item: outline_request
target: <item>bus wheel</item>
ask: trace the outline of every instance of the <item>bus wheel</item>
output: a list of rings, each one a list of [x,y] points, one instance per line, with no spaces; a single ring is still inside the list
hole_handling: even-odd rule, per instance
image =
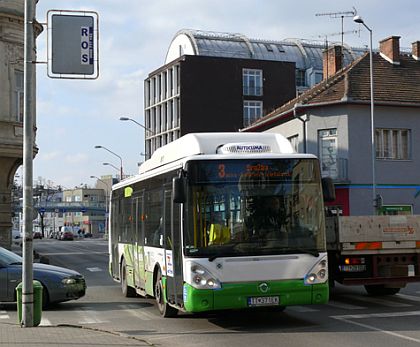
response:
[[[155,298],[157,307],[160,313],[163,317],[175,317],[179,311],[173,307],[172,307],[166,303],[166,300],[164,296],[164,293],[162,281],[162,276],[161,271],[159,268],[157,275],[155,285]]]
[[[388,288],[383,285],[364,285],[365,289],[369,295],[376,296],[389,295],[393,295],[397,294],[400,290],[400,288]]]
[[[120,270],[121,276],[121,286],[122,292],[125,297],[135,297],[136,295],[135,289],[129,286],[128,285],[127,280],[127,276],[126,263],[124,258],[121,265],[121,272]]]

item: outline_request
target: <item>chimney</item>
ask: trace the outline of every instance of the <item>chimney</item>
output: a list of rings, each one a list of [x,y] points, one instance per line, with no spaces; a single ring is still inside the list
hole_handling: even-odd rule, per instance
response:
[[[342,46],[337,45],[332,47],[331,47],[324,51],[323,56],[323,78],[324,80],[330,77],[335,74],[343,67],[342,60]]]
[[[393,64],[398,65],[400,64],[399,56],[400,54],[400,47],[399,42],[400,36],[391,36],[379,42],[380,44],[380,55],[385,59]]]
[[[419,61],[420,59],[420,41],[417,41],[412,43],[412,56],[415,60]]]

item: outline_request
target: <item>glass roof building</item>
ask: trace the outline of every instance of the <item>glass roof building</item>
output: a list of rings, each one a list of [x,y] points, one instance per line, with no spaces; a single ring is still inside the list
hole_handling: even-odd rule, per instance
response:
[[[164,65],[151,72],[145,80],[144,89],[145,125],[148,130],[145,134],[145,154],[146,160],[158,148],[190,132],[234,132],[247,126],[316,84],[323,79],[323,52],[327,47],[323,43],[292,39],[277,41],[251,39],[241,34],[183,29],[176,33],[168,49]],[[355,49],[345,46],[342,55],[343,65],[347,65],[366,52],[361,49]]]
[[[323,52],[326,48],[325,44],[313,41],[294,39],[287,39],[280,41],[253,39],[241,34],[233,33],[225,33],[195,30],[187,29],[183,29],[176,33],[169,47],[166,57],[165,64],[167,64],[183,55],[193,55],[217,57],[262,60],[292,62],[296,63],[296,82],[298,90],[309,88],[322,80],[323,62]],[[364,53],[365,49],[354,48],[344,45],[343,50],[343,65],[346,66]]]

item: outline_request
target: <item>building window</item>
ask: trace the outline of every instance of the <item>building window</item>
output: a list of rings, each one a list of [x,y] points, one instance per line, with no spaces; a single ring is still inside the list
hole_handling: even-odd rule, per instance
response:
[[[411,134],[410,130],[406,129],[376,129],[376,134],[375,138],[376,146],[376,156],[378,159],[401,160],[409,160],[411,157],[410,149]]]
[[[272,52],[273,52],[273,49],[271,45],[272,44],[266,43],[264,44],[267,50],[267,51]]]
[[[20,71],[15,71],[15,100],[14,115],[17,122],[23,122],[24,112],[24,73]]]
[[[306,86],[306,76],[305,78],[306,71],[304,70],[297,69],[296,72],[296,86],[301,87],[302,87]]]
[[[334,179],[338,177],[337,151],[337,129],[327,129],[325,130],[319,130],[318,134],[319,154],[320,161],[321,167],[321,173],[323,177],[330,177]]]
[[[262,116],[263,105],[262,101],[244,101],[244,126],[248,126],[255,122],[257,120]]]
[[[288,139],[291,144],[294,151],[298,153],[299,151],[299,139],[298,135],[293,135],[295,136],[288,137]]]
[[[260,96],[263,94],[262,91],[262,70],[250,69],[243,69],[243,94],[246,95]]]

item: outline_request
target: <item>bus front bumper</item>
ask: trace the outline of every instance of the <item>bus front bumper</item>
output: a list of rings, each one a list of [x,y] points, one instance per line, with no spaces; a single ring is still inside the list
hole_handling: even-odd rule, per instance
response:
[[[274,281],[243,283],[230,283],[222,284],[222,288],[217,290],[201,289],[197,289],[187,284],[184,284],[184,306],[187,312],[199,312],[217,310],[252,308],[250,307],[303,305],[316,304],[323,304],[328,302],[329,294],[329,289],[328,282],[323,284],[304,285],[302,280],[290,280],[288,281]]]

